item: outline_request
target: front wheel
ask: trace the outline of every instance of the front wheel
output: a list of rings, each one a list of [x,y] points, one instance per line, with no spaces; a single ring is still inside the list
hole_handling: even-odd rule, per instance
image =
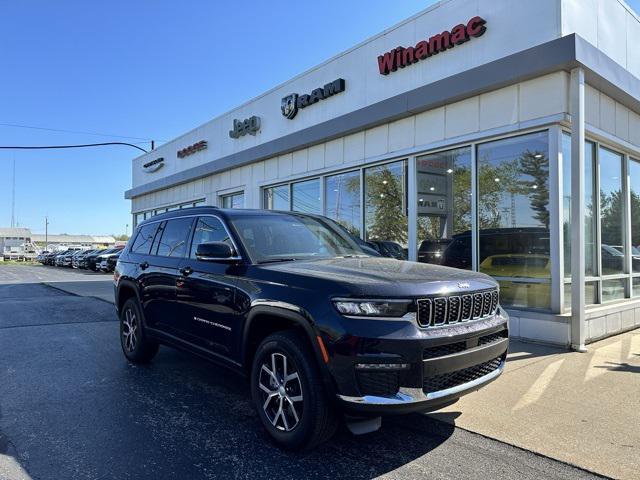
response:
[[[309,449],[329,439],[335,432],[337,425],[337,420],[333,407],[328,399],[319,370],[306,338],[296,331],[286,331],[274,334],[266,338],[258,347],[253,363],[251,377],[251,388],[254,404],[263,425],[274,441],[283,448],[295,450]]]
[[[121,310],[120,317],[120,337],[122,349],[126,358],[133,363],[147,363],[151,361],[156,354],[159,347],[158,343],[148,338],[144,329],[141,312],[136,298],[129,298],[124,304]]]

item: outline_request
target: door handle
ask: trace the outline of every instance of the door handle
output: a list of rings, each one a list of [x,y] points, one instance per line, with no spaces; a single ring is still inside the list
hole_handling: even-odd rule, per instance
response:
[[[139,265],[142,270],[144,270],[148,268],[149,267],[149,263],[145,261],[146,262],[143,262]]]
[[[193,271],[191,267],[187,266],[180,269],[179,270],[180,273],[184,276],[189,276]]]

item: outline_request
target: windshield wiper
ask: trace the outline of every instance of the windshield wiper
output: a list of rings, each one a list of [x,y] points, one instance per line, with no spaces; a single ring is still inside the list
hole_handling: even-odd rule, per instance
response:
[[[256,263],[260,264],[264,264],[281,262],[285,262],[299,260],[296,258],[277,258],[279,259],[275,259],[263,260]]]

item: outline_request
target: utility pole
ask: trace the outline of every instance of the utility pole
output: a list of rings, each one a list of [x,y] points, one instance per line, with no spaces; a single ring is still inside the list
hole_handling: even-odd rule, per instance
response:
[[[15,194],[16,172],[16,168],[15,155],[14,153],[13,160],[13,166],[12,171],[13,169],[12,178],[12,196],[11,217],[11,228],[15,228]]]
[[[48,251],[48,224],[49,224],[48,220],[48,216],[45,216],[45,251]]]

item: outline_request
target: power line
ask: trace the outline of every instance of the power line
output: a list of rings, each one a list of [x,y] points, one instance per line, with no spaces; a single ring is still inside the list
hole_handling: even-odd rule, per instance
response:
[[[38,130],[57,132],[64,133],[79,134],[100,136],[107,137],[141,140],[148,142],[152,141],[153,139],[142,137],[127,136],[95,132],[81,131],[68,130],[64,129],[59,129],[44,127],[32,126],[19,124],[5,123],[0,123],[0,126]],[[159,141],[165,141],[164,139]]]
[[[83,144],[67,145],[61,145],[39,146],[0,146],[0,149],[27,150],[55,149],[62,149],[81,148],[102,146],[119,145],[129,146],[137,149],[145,153],[148,153],[148,151],[142,148],[137,145],[131,143],[121,142],[104,142],[100,143]]]

